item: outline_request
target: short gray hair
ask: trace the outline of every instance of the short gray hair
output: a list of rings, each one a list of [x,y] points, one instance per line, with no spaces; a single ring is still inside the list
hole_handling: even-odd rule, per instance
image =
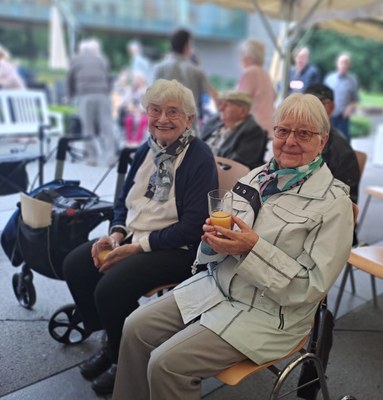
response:
[[[142,105],[146,110],[150,102],[151,103],[161,103],[165,101],[174,100],[178,102],[181,109],[188,116],[192,115],[196,115],[197,110],[193,94],[191,90],[183,85],[175,79],[171,80],[162,79],[158,79],[147,89],[145,94],[142,99]]]
[[[245,56],[251,59],[255,65],[262,66],[264,65],[265,51],[264,44],[259,41],[255,39],[250,38],[243,42],[240,49],[242,57],[243,56]]]
[[[314,126],[314,129],[322,136],[329,134],[330,128],[330,122],[326,111],[321,101],[315,96],[311,94],[294,93],[285,98],[284,100],[276,110],[274,114],[274,121],[277,126],[281,120],[290,117],[298,121]]]
[[[101,46],[99,40],[95,38],[90,38],[88,39],[82,40],[79,44],[79,52],[82,53],[85,51],[90,51],[96,54],[99,54],[101,50]]]

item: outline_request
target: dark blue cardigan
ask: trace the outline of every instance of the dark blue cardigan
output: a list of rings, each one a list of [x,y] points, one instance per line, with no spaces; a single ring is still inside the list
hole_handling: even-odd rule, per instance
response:
[[[179,221],[176,223],[163,229],[151,232],[149,236],[149,243],[153,251],[187,246],[191,251],[195,252],[199,244],[202,232],[202,226],[208,216],[208,212],[207,193],[211,190],[218,188],[218,179],[215,161],[210,148],[203,142],[196,137],[190,144],[181,164],[176,170],[175,179],[175,197],[178,216]],[[125,225],[128,210],[125,205],[125,200],[128,193],[134,183],[134,179],[138,169],[143,162],[149,150],[150,149],[146,141],[137,151],[125,182],[114,209],[114,218],[111,225]]]

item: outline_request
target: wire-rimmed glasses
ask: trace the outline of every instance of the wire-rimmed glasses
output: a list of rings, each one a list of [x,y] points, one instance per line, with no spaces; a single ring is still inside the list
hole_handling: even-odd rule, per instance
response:
[[[278,139],[285,140],[290,136],[291,132],[293,132],[295,138],[298,142],[302,142],[306,143],[310,141],[312,139],[313,135],[317,135],[321,134],[318,132],[314,132],[309,130],[301,129],[298,130],[287,128],[280,126],[274,126],[274,134]]]
[[[150,117],[155,118],[160,118],[163,112],[165,112],[166,117],[171,120],[175,120],[181,118],[185,113],[174,107],[171,107],[165,110],[161,109],[158,105],[149,104],[147,109],[147,113]]]

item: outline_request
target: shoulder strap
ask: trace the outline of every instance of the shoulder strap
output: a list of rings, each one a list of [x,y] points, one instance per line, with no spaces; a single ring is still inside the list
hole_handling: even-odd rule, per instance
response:
[[[254,212],[254,218],[253,223],[254,223],[258,215],[259,211],[261,207],[261,204],[259,192],[254,187],[244,184],[240,182],[237,182],[232,189],[234,193],[235,193],[243,198],[249,203],[252,208]]]

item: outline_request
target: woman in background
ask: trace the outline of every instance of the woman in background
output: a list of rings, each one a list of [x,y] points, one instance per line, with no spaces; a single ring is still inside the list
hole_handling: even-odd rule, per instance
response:
[[[236,90],[248,93],[252,99],[252,105],[251,112],[259,125],[268,132],[269,139],[273,136],[273,121],[274,103],[276,99],[276,93],[268,73],[263,69],[264,61],[264,45],[259,41],[250,38],[242,43],[240,49],[240,58],[242,69],[242,73]]]

